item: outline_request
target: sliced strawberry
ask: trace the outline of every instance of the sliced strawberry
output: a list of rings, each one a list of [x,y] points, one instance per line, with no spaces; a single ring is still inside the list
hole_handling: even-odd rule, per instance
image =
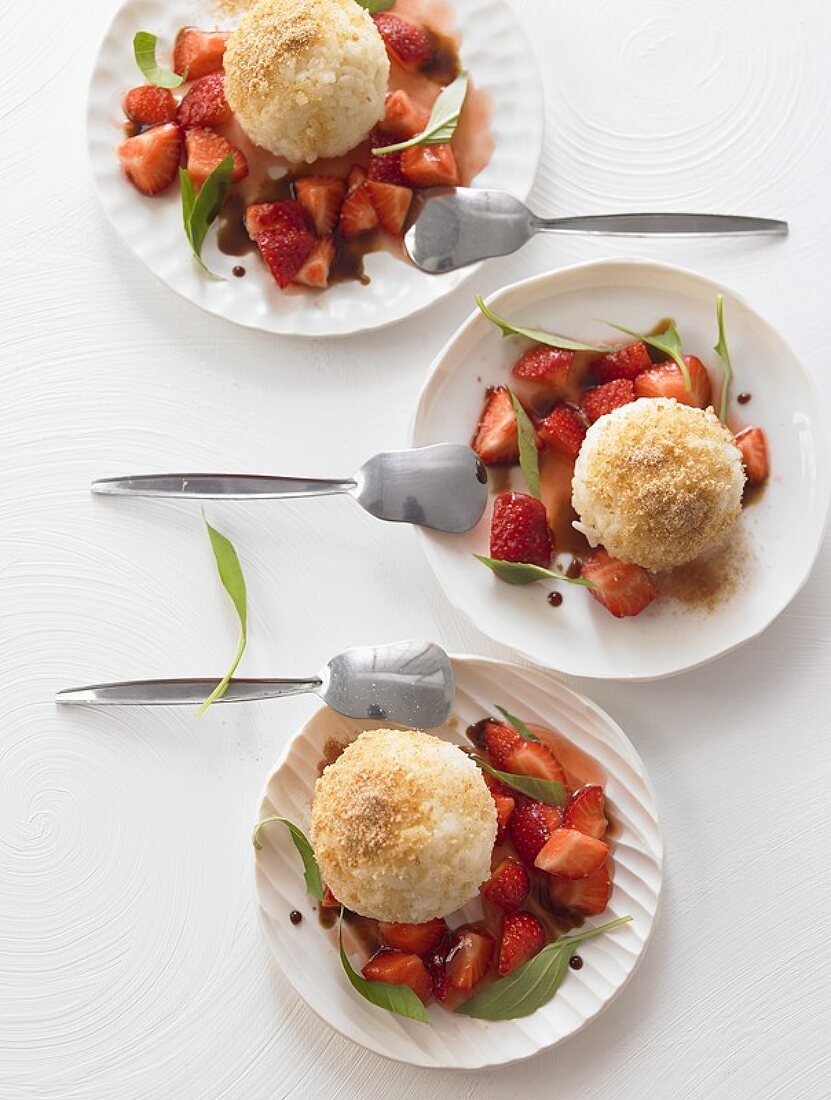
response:
[[[127,177],[139,191],[150,196],[163,192],[177,178],[182,146],[181,129],[174,123],[167,123],[158,127],[154,127],[126,140],[118,146],[116,153]]]
[[[218,72],[201,78],[192,85],[179,105],[176,117],[178,122],[185,128],[207,128],[221,125],[231,119],[231,110],[226,100],[224,88],[224,73]]]
[[[495,804],[497,817],[497,831],[495,843],[500,845],[504,842],[509,824],[516,804],[515,799],[511,796],[506,795],[494,794],[493,799]]]
[[[514,847],[521,860],[529,867],[533,867],[537,856],[554,831],[560,827],[562,820],[562,814],[558,808],[534,801],[529,801],[516,807],[510,821],[509,830]]]
[[[634,381],[635,398],[675,398],[679,403],[694,407],[705,408],[711,404],[712,396],[711,384],[708,372],[701,360],[695,356],[684,356],[683,360],[690,376],[691,389],[687,391],[679,366],[673,361],[662,362],[642,373]]]
[[[348,239],[360,236],[377,228],[379,223],[378,215],[366,184],[362,184],[354,191],[348,195],[341,209],[339,223],[339,229],[344,238]]]
[[[156,86],[144,85],[129,90],[124,96],[122,104],[125,115],[133,122],[141,126],[156,126],[172,121],[176,114],[176,102],[170,90]]]
[[[327,237],[317,241],[304,264],[293,280],[294,283],[314,288],[323,289],[329,286],[329,274],[336,252],[336,247],[332,237]]]
[[[578,455],[587,431],[585,424],[578,413],[569,406],[563,404],[557,406],[542,420],[537,425],[538,437],[546,444],[573,459]]]
[[[415,924],[379,922],[378,931],[382,942],[385,946],[420,956],[428,955],[439,943],[447,931],[446,922],[439,917],[429,921]]]
[[[356,164],[352,165],[346,179],[346,192],[347,196],[353,194],[367,179],[367,171],[361,166]]]
[[[602,841],[569,828],[561,828],[554,831],[536,857],[535,866],[548,873],[571,879],[581,879],[591,874],[604,864],[609,852],[609,846]]]
[[[586,785],[575,792],[565,809],[563,816],[563,827],[571,828],[597,839],[602,839],[606,832],[608,824],[605,814],[605,795],[602,787],[598,785]]]
[[[185,140],[186,158],[186,169],[191,178],[195,190],[199,190],[207,177],[229,154],[233,154],[232,182],[237,182],[248,175],[248,165],[244,154],[223,137],[210,129],[191,129],[186,132]]]
[[[536,345],[524,352],[513,367],[512,374],[517,378],[534,383],[538,389],[543,390],[553,396],[559,396],[567,381],[574,362],[574,352],[545,345]]]
[[[367,179],[389,184],[402,185],[406,183],[402,172],[401,157],[401,152],[370,156]]]
[[[403,174],[408,183],[420,188],[426,188],[438,186],[455,186],[459,184],[458,169],[453,151],[449,144],[411,147],[403,151],[401,161]]]
[[[561,765],[547,745],[539,741],[535,742],[522,739],[506,757],[503,769],[515,775],[522,775],[561,783],[565,788],[566,778]]]
[[[428,112],[420,106],[402,88],[387,94],[385,104],[385,113],[381,129],[394,140],[385,144],[393,144],[410,138],[422,132],[426,127],[429,117]],[[376,145],[383,144],[377,141]]]
[[[530,912],[522,911],[509,914],[504,920],[498,958],[498,971],[501,977],[509,974],[542,950],[546,943],[545,931],[539,919]]]
[[[306,214],[303,208],[298,202],[289,200],[271,203],[254,204],[247,207],[245,215],[245,223],[247,231],[252,240],[267,230],[280,227],[285,228],[289,227],[301,230],[309,230],[308,222]]]
[[[515,860],[507,858],[500,862],[486,883],[482,886],[481,891],[485,898],[504,912],[509,913],[520,908],[528,896],[530,885],[528,873],[523,865]]]
[[[519,734],[511,727],[489,720],[484,727],[482,737],[483,742],[493,768],[504,770],[503,766],[507,757],[522,740]],[[501,786],[499,793],[511,793],[508,789]],[[491,777],[485,775],[486,781],[495,782]]]
[[[586,392],[583,401],[583,409],[592,423],[601,417],[635,400],[635,393],[633,383],[626,379],[620,379],[599,386]]]
[[[398,985],[408,985],[425,1005],[430,999],[433,992],[433,984],[429,973],[419,956],[386,949],[382,949],[370,958],[361,971],[364,977],[371,981],[381,982]]]
[[[592,596],[618,618],[636,616],[648,606],[657,594],[656,586],[646,571],[637,565],[624,563],[610,556],[602,547],[598,547],[581,565],[581,576],[593,582],[594,587],[590,589]]]
[[[323,237],[331,235],[337,225],[340,212],[346,193],[346,186],[343,180],[332,177],[309,176],[297,178],[294,185],[297,198],[311,219],[318,236]]]
[[[547,876],[547,884],[550,904],[555,909],[570,911],[586,915],[598,915],[604,912],[607,907],[611,893],[611,882],[609,874],[608,865],[604,863],[595,871],[582,879],[569,879],[551,875]]]
[[[511,465],[519,460],[518,433],[515,413],[508,388],[501,386],[486,392],[485,403],[472,444],[473,449],[485,465]]]
[[[447,959],[447,979],[453,988],[461,990],[469,990],[479,982],[487,972],[494,950],[495,945],[491,935],[479,928],[465,927],[457,930],[454,936],[454,942]]]
[[[324,895],[320,905],[325,908],[340,908],[341,904],[327,885],[324,889]]]
[[[190,27],[185,27],[179,31],[175,41],[173,57],[174,71],[181,76],[187,73],[187,80],[194,80],[217,71],[222,67],[225,48],[229,33],[218,31],[209,32]]]
[[[414,71],[429,63],[433,57],[435,52],[433,41],[425,28],[387,12],[383,12],[373,16],[376,26],[385,46],[390,59],[396,62],[408,71]]]
[[[373,180],[369,180],[366,185],[380,222],[383,228],[393,236],[400,238],[412,200],[412,192],[409,188]]]
[[[652,365],[646,344],[639,341],[624,346],[605,354],[593,361],[591,369],[598,382],[602,384],[621,379],[627,379],[632,381],[642,372],[650,369]]]
[[[741,452],[742,459],[749,484],[754,485],[760,484],[766,480],[769,474],[769,463],[767,443],[765,432],[759,427],[747,427],[736,435],[735,441]]]
[[[280,287],[285,288],[300,272],[315,246],[316,239],[309,229],[300,229],[290,226],[278,226],[261,232],[256,238],[256,243],[270,272]]]
[[[529,563],[545,567],[550,565],[553,549],[545,507],[540,500],[526,493],[509,492],[498,495],[494,502],[490,536],[490,557],[504,561]]]

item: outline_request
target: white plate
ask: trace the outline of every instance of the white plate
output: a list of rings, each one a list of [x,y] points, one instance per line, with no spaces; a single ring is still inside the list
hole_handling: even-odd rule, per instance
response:
[[[746,423],[759,423],[768,435],[773,476],[760,499],[742,515],[743,537],[750,552],[743,564],[744,579],[733,596],[708,613],[686,609],[674,601],[660,601],[635,618],[617,620],[584,592],[561,585],[565,602],[556,610],[547,605],[545,585],[508,586],[470,556],[488,552],[490,509],[474,532],[464,536],[444,536],[420,530],[427,557],[448,599],[482,631],[540,664],[576,676],[634,680],[664,677],[702,664],[757,636],[781,613],[807,580],[821,544],[828,510],[829,484],[828,452],[820,402],[810,377],[781,337],[736,294],[692,272],[647,261],[598,261],[535,277],[500,290],[490,301],[496,313],[525,326],[539,327],[589,340],[608,340],[613,332],[596,319],[605,317],[642,332],[667,315],[676,318],[686,348],[717,369],[718,360],[710,350],[715,342],[715,295],[724,292],[728,339],[736,376],[734,392],[751,391],[752,403],[734,407]],[[413,445],[470,440],[482,407],[484,385],[505,382],[524,342],[505,338],[477,312],[468,319],[437,357],[421,393],[414,422]],[[521,488],[521,475],[516,471],[514,485]]]
[[[652,789],[636,751],[616,723],[596,706],[542,671],[474,657],[453,657],[457,691],[449,725],[436,733],[462,743],[466,727],[493,712],[495,702],[533,723],[553,728],[591,756],[606,773],[606,791],[613,817],[619,828],[613,843],[614,887],[608,911],[589,924],[631,913],[633,922],[580,948],[586,966],[570,974],[553,1000],[525,1019],[493,1023],[454,1015],[432,1005],[429,1026],[397,1017],[364,1001],[349,985],[338,960],[333,933],[319,925],[311,898],[305,895],[300,860],[283,827],[275,825],[265,830],[263,850],[256,859],[256,886],[263,929],[271,951],[296,991],[321,1018],[343,1035],[383,1056],[420,1066],[467,1069],[510,1063],[551,1047],[581,1029],[617,995],[631,977],[643,953],[655,921],[662,881],[663,844]],[[299,731],[267,785],[259,815],[282,814],[307,829],[314,783],[327,739],[349,740],[371,724],[349,720],[324,707]],[[305,914],[301,926],[291,926],[288,914],[295,907]]]
[[[191,0],[126,0],[118,11],[102,43],[92,77],[88,113],[88,135],[93,174],[105,212],[130,249],[168,286],[201,308],[242,325],[276,333],[319,337],[350,334],[384,326],[423,310],[458,287],[476,268],[432,277],[382,251],[366,257],[369,286],[344,281],[323,292],[281,293],[261,262],[252,255],[245,279],[210,280],[192,260],[182,231],[179,194],[175,185],[161,197],[143,198],[123,177],[113,150],[120,141],[121,99],[126,90],[141,79],[132,55],[132,37],[139,28],[154,32],[160,39],[160,61],[182,25],[233,26],[206,6],[195,11]],[[461,55],[477,86],[489,92],[493,100],[492,134],[496,144],[492,160],[474,181],[476,187],[505,189],[524,199],[532,187],[541,151],[543,100],[534,55],[510,8],[501,0],[451,0],[462,37]],[[203,255],[211,270],[228,273],[235,260],[216,251],[211,233]]]

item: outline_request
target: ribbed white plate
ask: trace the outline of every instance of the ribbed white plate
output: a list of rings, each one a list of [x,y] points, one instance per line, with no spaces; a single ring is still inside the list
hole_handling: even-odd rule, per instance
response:
[[[177,29],[188,24],[229,27],[234,23],[213,13],[209,5],[196,6],[189,0],[126,0],[119,9],[100,48],[91,83],[88,113],[88,136],[93,175],[105,212],[130,249],[168,286],[203,309],[239,324],[275,333],[318,337],[350,334],[384,326],[423,310],[457,288],[477,267],[433,277],[384,252],[371,254],[365,262],[370,285],[344,281],[323,292],[282,293],[256,256],[246,263],[245,279],[209,280],[192,260],[182,231],[179,194],[175,185],[161,197],[143,198],[123,177],[113,150],[120,141],[121,99],[126,90],[141,79],[131,52],[134,32],[143,28],[158,35],[161,47],[172,45]],[[462,38],[461,56],[478,87],[490,93],[493,103],[492,134],[496,145],[492,160],[474,181],[477,187],[507,190],[524,199],[532,187],[541,152],[543,108],[541,88],[533,52],[505,0],[452,0]],[[210,270],[228,275],[236,260],[217,252],[211,236],[203,253]]]
[[[482,631],[539,664],[576,676],[633,680],[663,677],[700,665],[757,636],[781,613],[807,580],[823,539],[829,500],[829,459],[822,407],[808,373],[779,334],[735,293],[690,271],[648,261],[597,261],[530,278],[499,291],[490,301],[496,312],[518,323],[591,340],[609,339],[613,332],[597,318],[610,319],[642,332],[667,315],[676,319],[686,348],[718,371],[718,361],[712,350],[716,336],[715,299],[718,292],[725,294],[725,314],[736,383],[734,392],[751,391],[752,403],[736,407],[744,422],[762,425],[769,439],[772,475],[761,498],[744,512],[739,525],[746,553],[734,563],[742,578],[736,592],[710,613],[686,609],[674,601],[658,601],[635,618],[616,620],[585,592],[563,586],[564,604],[554,610],[546,603],[544,585],[511,586],[499,581],[470,555],[488,553],[490,507],[476,529],[465,536],[447,536],[418,529],[430,563],[448,599]],[[414,422],[413,445],[470,440],[481,411],[484,387],[508,381],[512,364],[525,345],[514,338],[507,340],[477,312],[471,315],[436,358],[421,394]],[[522,488],[521,474],[514,471],[514,486]]]
[[[433,1004],[428,1026],[400,1018],[369,1004],[351,989],[339,963],[333,932],[319,926],[312,899],[305,895],[301,863],[284,827],[274,825],[265,830],[264,846],[256,861],[256,886],[262,924],[269,948],[296,991],[320,1017],[348,1038],[386,1057],[421,1066],[470,1069],[513,1062],[552,1046],[581,1029],[620,992],[638,965],[655,922],[662,881],[662,840],[652,788],[637,753],[618,725],[596,706],[543,671],[469,656],[452,658],[457,685],[453,714],[447,726],[435,733],[461,743],[467,727],[502,705],[529,722],[555,729],[596,760],[604,770],[610,811],[618,827],[613,844],[614,888],[606,915],[588,920],[588,925],[631,913],[633,923],[586,943],[580,951],[586,965],[569,975],[553,1001],[525,1019],[494,1023],[456,1016]],[[296,735],[266,787],[259,816],[280,813],[307,829],[314,783],[327,739],[351,739],[371,724],[348,720],[323,707]],[[296,907],[305,915],[301,926],[292,926],[288,914]],[[360,955],[352,955],[355,966],[361,965]]]

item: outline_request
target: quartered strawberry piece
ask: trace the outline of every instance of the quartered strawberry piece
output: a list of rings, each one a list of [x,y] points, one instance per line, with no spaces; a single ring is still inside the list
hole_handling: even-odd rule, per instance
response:
[[[767,443],[765,432],[759,427],[752,426],[741,431],[735,436],[735,441],[741,452],[747,478],[749,485],[758,485],[765,481],[769,474],[769,461]]]
[[[565,787],[566,781],[564,770],[548,746],[541,742],[522,739],[506,757],[503,770],[518,775],[522,775],[560,783]]]
[[[414,101],[406,91],[399,89],[387,94],[385,104],[385,113],[381,127],[385,135],[393,140],[385,142],[374,141],[375,147],[380,147],[384,144],[393,144],[410,138],[422,132],[426,127],[429,117],[428,112]]]
[[[597,839],[603,839],[608,826],[605,814],[605,795],[602,787],[598,785],[586,785],[575,792],[566,807],[563,816],[563,825],[567,828],[572,828]]]
[[[517,462],[519,457],[517,424],[515,412],[509,391],[506,387],[501,386],[487,391],[483,411],[471,446],[482,462],[488,465],[509,465]]]
[[[432,38],[424,28],[387,12],[383,12],[373,16],[377,28],[385,45],[389,57],[408,71],[414,71],[429,63],[435,52]]]
[[[420,956],[387,949],[382,949],[370,958],[361,971],[367,980],[398,985],[408,985],[425,1005],[430,999],[433,992],[433,982]]]
[[[231,182],[237,182],[248,175],[248,165],[244,154],[223,137],[211,130],[198,128],[189,130],[185,134],[186,168],[193,183],[194,189],[198,191],[209,175],[229,154],[233,154],[233,167]]]
[[[289,200],[271,203],[254,204],[247,207],[245,215],[245,227],[252,240],[256,240],[259,235],[267,230],[279,227],[285,228],[289,227],[301,230],[309,230],[308,222],[306,214],[299,202]]]
[[[361,184],[350,193],[347,187],[347,197],[341,209],[339,221],[339,228],[343,237],[347,239],[354,238],[370,232],[378,227],[379,223],[378,215],[366,184]]]
[[[125,115],[134,123],[141,126],[156,126],[172,121],[176,114],[176,102],[171,90],[151,85],[144,85],[133,88],[125,94],[122,104]]]
[[[489,720],[484,727],[482,737],[483,742],[492,766],[498,770],[504,770],[504,763],[507,757],[522,740],[521,736],[511,727]],[[490,785],[499,781],[485,774],[485,781]],[[501,784],[498,793],[509,794],[510,790]]]
[[[498,495],[494,502],[490,536],[490,557],[503,561],[529,563],[545,567],[550,565],[553,549],[545,507],[539,499],[524,493],[509,492]]]
[[[653,366],[645,343],[639,341],[624,346],[605,354],[593,361],[591,366],[592,372],[597,381],[602,384],[625,378],[632,381],[639,375]]]
[[[534,801],[528,801],[516,807],[510,821],[509,830],[514,847],[521,860],[529,867],[533,867],[537,856],[554,831],[561,827],[562,815],[558,808]]]
[[[217,71],[222,67],[225,48],[229,33],[218,31],[209,32],[190,27],[185,27],[179,31],[175,41],[173,57],[173,67],[175,72],[180,75],[187,73],[187,80],[194,80]]]
[[[412,192],[409,188],[369,179],[366,186],[382,227],[393,236],[400,238],[413,197]]]
[[[636,616],[648,606],[657,594],[656,586],[646,571],[637,565],[624,563],[611,557],[602,547],[598,547],[581,565],[581,576],[593,582],[595,587],[590,589],[591,595],[617,618]]]
[[[596,870],[586,877],[579,879],[569,879],[551,875],[547,876],[548,898],[552,908],[588,915],[598,915],[604,912],[607,907],[611,893],[611,883],[608,866],[605,862]]]
[[[567,381],[574,362],[574,351],[556,348],[544,345],[537,345],[524,352],[513,367],[512,374],[517,378],[534,383],[541,390],[550,391],[550,396],[559,396]]]
[[[528,911],[522,911],[507,915],[503,924],[498,961],[498,971],[501,977],[509,974],[542,950],[546,941],[544,928],[538,918]]]
[[[447,933],[447,924],[442,918],[436,918],[429,921],[415,924],[379,922],[378,931],[382,942],[385,946],[420,956],[424,956],[433,951]]]
[[[538,437],[547,445],[561,452],[571,459],[576,459],[586,434],[587,429],[580,415],[569,406],[563,404],[557,406],[543,419],[536,425]]]
[[[457,165],[453,151],[449,144],[410,147],[403,151],[401,162],[403,174],[407,182],[416,187],[423,188],[438,186],[456,186],[460,183]]]
[[[523,865],[515,860],[507,858],[500,862],[488,880],[481,888],[481,892],[486,899],[504,912],[509,913],[519,909],[524,903],[529,893],[530,883],[528,873]]]
[[[707,369],[697,356],[684,356],[683,360],[690,376],[691,390],[687,391],[680,368],[671,360],[661,363],[642,373],[634,380],[634,391],[636,398],[675,398],[679,403],[694,407],[705,408],[711,404],[712,398],[711,382]]]
[[[308,228],[299,229],[288,224],[265,230],[256,236],[257,245],[270,272],[280,287],[284,288],[292,282],[304,266],[316,244],[316,239]]]
[[[323,289],[328,286],[330,269],[336,253],[336,246],[331,236],[317,240],[308,258],[294,278],[292,282],[314,288]]]
[[[492,796],[495,804],[497,817],[497,831],[495,843],[500,844],[504,842],[509,824],[516,804],[515,799],[510,795],[493,794]]]
[[[536,857],[535,866],[541,870],[567,879],[581,879],[591,874],[603,865],[609,853],[609,846],[602,841],[569,828],[561,828],[554,831]]]
[[[297,199],[311,219],[318,236],[323,237],[331,235],[337,225],[340,212],[346,193],[346,185],[344,181],[334,177],[318,176],[297,177],[294,186]]]
[[[632,381],[625,379],[619,379],[599,386],[586,392],[583,401],[583,408],[589,420],[593,423],[602,416],[607,414],[635,400],[635,391]]]
[[[347,196],[353,194],[367,179],[367,171],[360,165],[354,163],[351,167],[346,179],[346,192]]]
[[[218,72],[201,78],[193,83],[179,105],[176,117],[178,122],[186,129],[197,128],[208,128],[218,126],[230,120],[231,110],[226,100],[224,86],[224,73]]]
[[[167,123],[160,126],[154,127],[126,140],[118,146],[116,152],[126,176],[141,193],[150,196],[157,195],[165,190],[177,176],[181,156],[182,142],[181,129],[174,123]]]
[[[462,927],[455,932],[453,945],[447,958],[446,968],[447,980],[453,988],[466,991],[472,989],[486,974],[494,952],[495,944],[491,936],[482,929],[474,927]]]

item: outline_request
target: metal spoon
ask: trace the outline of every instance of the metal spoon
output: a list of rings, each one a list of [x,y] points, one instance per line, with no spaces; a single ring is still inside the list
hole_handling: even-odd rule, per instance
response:
[[[201,499],[223,498],[236,500],[307,497],[345,493],[354,497],[365,510],[382,520],[410,523],[451,533],[465,532],[477,525],[484,511],[488,495],[486,470],[472,449],[460,444],[440,444],[423,448],[378,454],[366,462],[353,478],[341,480],[304,479],[272,476],[186,473],[137,476],[97,480],[91,484],[92,492],[100,494]]]
[[[348,717],[392,722],[405,726],[429,729],[442,725],[449,716],[455,692],[454,674],[447,654],[438,645],[415,641],[351,649],[335,657],[314,677],[307,679],[234,679],[217,703],[253,701],[314,692],[332,709]],[[61,691],[56,696],[56,702],[63,705],[128,706],[176,706],[201,704],[219,682],[215,679],[174,679],[101,684]]]
[[[491,257],[513,253],[538,232],[623,236],[697,236],[714,235],[731,236],[749,234],[783,236],[789,231],[786,222],[767,219],[727,215],[668,213],[621,214],[545,219],[537,217],[520,201],[506,192],[443,187],[418,192],[409,217],[410,226],[404,237],[405,249],[415,264],[428,273],[447,272]]]

